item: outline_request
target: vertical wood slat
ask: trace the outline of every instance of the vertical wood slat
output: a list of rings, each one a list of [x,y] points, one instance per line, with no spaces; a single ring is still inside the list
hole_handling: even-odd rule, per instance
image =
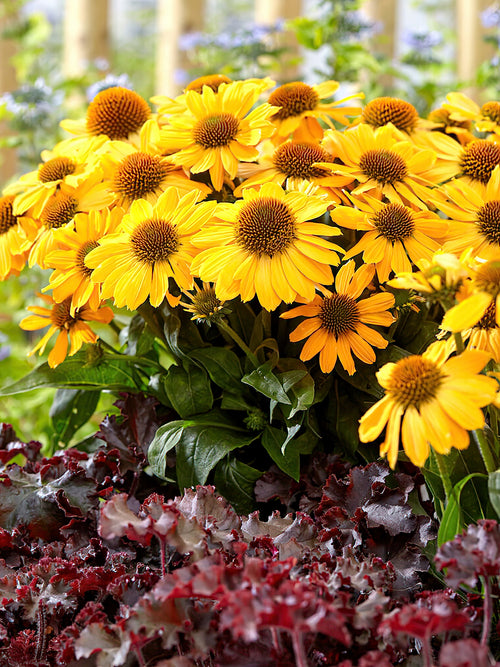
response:
[[[255,0],[254,5],[254,10],[255,24],[263,26],[274,26],[278,21],[296,18],[303,15],[303,0]],[[277,35],[276,42],[277,47],[285,47],[287,50],[284,56],[285,62],[291,58],[297,61],[299,53],[299,46],[294,34],[290,31],[285,30],[283,34]],[[297,65],[298,64],[286,64],[280,68],[279,72],[269,72],[271,78],[278,79],[282,82],[297,80],[300,76]]]
[[[491,5],[491,0],[456,0],[455,10],[456,14],[456,26],[457,30],[456,51],[457,74],[459,81],[470,85],[463,92],[477,100],[479,92],[473,85],[477,69],[482,62],[493,57],[494,49],[492,45],[487,43],[483,39],[485,32],[480,19],[481,12]]]
[[[188,69],[190,64],[187,54],[179,49],[179,38],[186,33],[202,31],[204,26],[205,10],[205,0],[157,0],[157,34],[155,94],[174,97],[181,92],[183,87],[177,80],[177,75],[180,71]]]
[[[398,26],[398,0],[368,0],[362,5],[363,12],[367,17],[371,21],[378,25],[382,25],[382,32],[374,35],[370,40],[371,45],[375,52],[387,57],[392,61],[395,57],[398,38],[397,32]],[[390,87],[393,82],[393,77],[389,75],[385,75],[379,78],[378,83],[385,87]]]
[[[3,33],[8,27],[11,20],[15,19],[15,15],[11,15],[6,11],[0,10],[0,94],[7,92],[11,92],[18,87],[16,76],[16,72],[11,60],[16,51],[16,45],[14,41],[3,37]],[[16,174],[18,166],[16,150],[9,148],[1,148],[0,153],[0,192],[8,180]],[[9,136],[11,132],[6,121],[0,121],[0,136],[3,138]]]
[[[109,0],[65,0],[64,7],[64,35],[63,58],[63,72],[66,77],[80,77],[87,71],[89,63],[98,59],[105,59],[109,64],[110,56],[109,15]]]

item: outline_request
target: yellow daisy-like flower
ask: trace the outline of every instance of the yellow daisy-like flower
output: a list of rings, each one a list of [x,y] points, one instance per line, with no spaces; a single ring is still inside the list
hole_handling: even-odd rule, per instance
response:
[[[500,257],[500,165],[493,170],[491,177],[485,186],[478,182],[472,187],[466,183],[453,181],[440,189],[441,197],[435,200],[436,206],[450,218],[450,225],[448,237],[443,247],[443,251],[458,254],[469,248],[473,255],[486,260]],[[443,201],[443,196],[447,196],[447,201]]]
[[[175,165],[169,157],[164,156],[158,145],[160,138],[160,132],[155,120],[146,122],[141,129],[139,137],[140,144],[138,148],[126,142],[120,141],[107,142],[101,161],[106,185],[114,197],[114,204],[128,209],[134,200],[145,199],[153,205],[158,198],[168,187],[175,186],[182,195],[196,190],[204,197],[211,193],[211,188],[204,184],[191,181],[182,168]]]
[[[467,349],[476,349],[486,351],[496,363],[500,363],[500,328],[496,322],[496,306],[492,302],[485,313],[473,327],[461,331],[461,337]],[[446,341],[451,352],[456,351],[456,341],[454,336],[450,336]]]
[[[110,211],[106,208],[102,211],[92,211],[88,214],[82,213],[77,214],[74,219],[74,225],[69,225],[54,232],[58,248],[46,256],[46,267],[55,269],[50,277],[49,284],[43,291],[52,290],[53,299],[57,302],[62,302],[69,298],[71,300],[70,313],[74,317],[75,310],[81,308],[86,304],[92,310],[97,310],[101,301],[101,291],[100,284],[91,281],[92,270],[85,265],[85,258],[94,249],[98,247],[101,238],[115,231],[123,216],[124,212],[122,208],[115,208]]]
[[[25,330],[32,331],[50,327],[48,331],[29,354],[30,356],[39,350],[40,356],[44,352],[47,344],[51,337],[58,332],[57,338],[54,346],[49,354],[48,361],[50,367],[54,368],[64,361],[68,353],[68,337],[70,346],[69,356],[75,354],[81,347],[85,343],[95,344],[99,336],[90,327],[86,322],[93,321],[108,324],[113,318],[113,311],[108,306],[93,310],[86,305],[71,314],[71,297],[60,303],[56,303],[49,295],[40,295],[51,307],[31,306],[27,309],[35,314],[26,317],[20,323],[20,327]]]
[[[341,189],[351,181],[350,177],[340,176],[332,173],[334,167],[334,156],[329,153],[318,143],[300,142],[291,140],[283,142],[277,147],[270,141],[263,147],[261,156],[257,164],[253,163],[241,165],[238,174],[242,176],[249,176],[235,189],[233,194],[237,197],[241,196],[242,191],[248,187],[255,187],[270,182],[282,185],[288,190],[302,190],[308,183],[315,186],[314,194],[324,194],[330,200],[337,203],[347,200]],[[315,166],[318,162],[322,163],[321,167]],[[326,163],[330,164],[330,168],[325,167]]]
[[[438,132],[418,132],[412,138],[415,144],[425,149],[430,149],[435,152],[437,158],[436,163],[432,168],[432,172],[436,177],[438,182],[443,182],[455,178],[472,186],[479,184],[486,185],[490,178],[495,167],[500,164],[500,144],[488,139],[475,139],[463,145],[455,140],[449,135]],[[434,194],[440,194],[437,190]]]
[[[218,319],[224,311],[225,303],[219,299],[216,295],[214,287],[208,283],[204,282],[201,289],[195,281],[194,286],[194,292],[184,292],[184,294],[192,303],[186,303],[181,301],[181,304],[184,309],[192,314],[191,320],[209,323]]]
[[[422,270],[414,273],[400,273],[394,278],[387,282],[388,286],[400,289],[413,290],[425,296],[434,302],[446,302],[453,298],[468,275],[467,269],[463,262],[453,254],[437,251],[433,256],[431,261],[422,260]]]
[[[441,325],[442,329],[456,333],[473,327],[485,316],[490,308],[494,307],[496,325],[500,325],[500,258],[484,262],[471,260],[468,269],[471,280],[463,283],[457,296],[459,303],[446,312]]]
[[[356,371],[352,354],[368,365],[377,360],[372,346],[382,349],[387,348],[388,342],[379,332],[366,325],[390,326],[395,319],[387,309],[394,305],[394,296],[386,292],[376,294],[365,299],[358,299],[374,277],[373,265],[364,265],[355,272],[354,262],[351,261],[341,267],[335,279],[335,293],[324,290],[324,296],[316,295],[310,303],[293,308],[280,316],[285,319],[293,318],[301,315],[307,318],[290,333],[290,341],[295,342],[308,338],[300,354],[300,359],[306,361],[319,354],[320,369],[326,374],[333,370],[338,359],[345,370],[351,375]]]
[[[436,239],[442,240],[447,232],[448,224],[431,211],[425,210],[416,211],[409,207],[398,203],[384,203],[366,194],[364,198],[350,196],[356,208],[345,206],[337,206],[330,212],[333,221],[338,225],[365,232],[360,241],[346,253],[344,259],[349,259],[362,252],[364,262],[375,264],[379,281],[385,282],[391,273],[411,272],[411,262],[420,267],[422,258],[429,261],[441,245]]]
[[[449,112],[451,119],[461,122],[466,121],[473,121],[478,132],[492,132],[500,134],[500,102],[496,101],[488,101],[480,107],[479,105],[463,93],[459,92],[450,92],[446,97],[446,102],[442,103],[442,108]]]
[[[331,266],[339,263],[338,252],[343,252],[342,248],[321,237],[340,235],[338,228],[311,221],[325,213],[329,203],[323,198],[298,192],[286,193],[278,184],[270,183],[262,186],[259,190],[248,188],[244,190],[242,200],[218,205],[213,220],[193,238],[193,243],[202,250],[193,262],[192,271],[204,281],[214,282],[217,297],[224,300],[240,296],[243,301],[250,301],[256,294],[263,308],[273,310],[283,301],[290,303],[300,296],[312,301],[317,285],[329,285],[333,279]]]
[[[325,134],[324,147],[344,163],[336,165],[335,173],[350,177],[354,186],[353,195],[368,193],[380,198],[384,194],[392,203],[405,204],[411,203],[420,208],[426,208],[424,202],[428,201],[433,187],[437,182],[431,169],[436,159],[433,151],[417,149],[411,141],[401,141],[391,125],[375,129],[366,124],[361,124],[345,132],[329,131]]]
[[[17,194],[15,205],[15,209],[18,214],[28,210],[34,218],[39,218],[48,201],[58,190],[63,182],[72,187],[76,187],[95,170],[100,168],[94,154],[105,144],[106,138],[101,136],[89,139],[67,140],[60,142],[50,151],[43,151],[41,155],[43,161],[37,169],[21,176],[18,181],[5,188],[5,194]]]
[[[431,111],[428,116],[428,121],[434,126],[432,131],[443,132],[451,136],[461,144],[464,145],[477,138],[471,133],[472,125],[471,121],[466,120],[462,121],[453,120],[450,116],[449,112],[441,107],[440,107]]]
[[[28,263],[30,267],[37,263],[41,268],[46,268],[46,258],[49,252],[56,248],[56,239],[54,235],[54,231],[72,222],[76,214],[80,212],[88,212],[92,210],[99,210],[113,203],[113,196],[102,181],[102,174],[101,170],[95,170],[75,188],[63,182],[55,193],[47,201],[40,216],[41,225],[29,254]],[[14,203],[14,210],[16,209],[17,198]]]
[[[375,128],[390,124],[402,132],[406,133],[410,133],[422,126],[422,124],[426,122],[419,118],[419,114],[414,106],[408,102],[398,98],[385,96],[373,99],[365,106],[359,119],[362,122],[369,124]]]
[[[151,110],[147,102],[140,95],[133,91],[122,87],[110,87],[98,93],[89,105],[87,111],[86,118],[82,120],[63,120],[60,124],[63,129],[75,135],[94,136],[103,135],[112,140],[134,141],[143,124],[151,118]]]
[[[386,395],[366,412],[360,420],[359,437],[362,442],[370,442],[376,439],[387,425],[385,439],[380,448],[380,456],[387,456],[390,467],[395,468],[398,456],[400,433],[404,450],[411,461],[417,466],[422,467],[429,456],[429,445],[441,454],[448,454],[452,447],[463,450],[470,444],[468,431],[483,428],[485,421],[481,408],[494,401],[498,386],[496,380],[479,374],[490,358],[488,353],[476,350],[467,350],[458,356],[447,359],[449,353],[445,341],[438,341],[430,346],[423,354],[406,357],[395,363],[385,364],[377,373],[378,382],[386,391]]]
[[[339,82],[331,80],[312,86],[308,85],[302,82],[293,82],[284,84],[272,92],[269,98],[269,103],[280,109],[273,115],[272,119],[277,129],[277,138],[278,142],[293,134],[293,138],[298,141],[316,142],[322,139],[323,131],[320,120],[330,127],[334,127],[333,120],[345,125],[349,124],[348,116],[358,116],[361,112],[361,108],[357,106],[343,106],[345,102],[351,99],[365,97],[362,93],[352,95],[335,102],[322,102],[332,97],[339,88]]]
[[[196,204],[200,194],[196,191],[180,196],[177,190],[171,186],[162,194],[154,206],[146,200],[140,199],[134,202],[115,233],[101,238],[99,247],[89,252],[85,259],[85,265],[93,270],[92,281],[102,284],[102,299],[113,297],[116,305],[134,310],[148,298],[152,306],[159,306],[165,297],[171,306],[178,305],[180,298],[172,295],[169,290],[169,279],[173,279],[181,290],[190,290],[193,283],[190,266],[196,250],[191,243],[191,238],[208,220],[213,214],[217,202],[207,202]]]
[[[35,221],[30,217],[14,215],[13,210],[14,195],[5,195],[0,198],[0,280],[4,280],[13,274],[18,275],[26,263],[27,254],[38,231],[38,227]]]
[[[170,158],[174,163],[182,166],[194,173],[209,172],[212,183],[216,190],[221,190],[226,177],[235,179],[240,161],[254,161],[258,156],[257,144],[263,139],[269,138],[274,131],[274,127],[268,118],[277,110],[266,102],[251,110],[260,92],[259,88],[243,81],[220,85],[216,94],[209,86],[204,86],[201,94],[194,91],[185,92],[185,102],[188,112],[176,114],[170,117],[169,124],[162,129],[160,146],[166,153],[171,153]]]

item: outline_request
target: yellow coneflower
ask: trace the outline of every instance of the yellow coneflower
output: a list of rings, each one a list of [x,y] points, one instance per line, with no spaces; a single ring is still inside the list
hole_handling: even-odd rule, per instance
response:
[[[57,247],[54,231],[72,222],[77,213],[101,209],[113,203],[113,196],[102,181],[102,170],[94,170],[77,187],[72,187],[65,183],[61,184],[54,194],[48,199],[40,215],[40,227],[35,240],[29,254],[28,262],[30,267],[37,263],[41,268],[46,268],[46,255]],[[17,198],[13,203],[16,208]]]
[[[255,187],[270,182],[276,183],[283,186],[288,190],[302,190],[308,183],[315,186],[314,194],[324,194],[330,200],[334,202],[347,201],[342,191],[342,187],[352,182],[350,178],[331,173],[335,169],[334,156],[329,153],[318,143],[291,141],[284,142],[277,147],[270,141],[263,146],[262,153],[257,164],[253,163],[242,165],[239,170],[239,175],[248,176],[233,192],[238,198],[246,187]],[[321,167],[315,166],[318,162],[322,163]],[[324,165],[331,164],[329,169]]]
[[[471,133],[472,125],[471,121],[466,120],[462,121],[452,120],[449,112],[441,107],[431,110],[427,118],[429,122],[433,125],[432,130],[438,132],[443,132],[455,138],[460,144],[464,145],[477,138]]]
[[[376,128],[391,124],[403,133],[410,133],[426,123],[420,118],[416,109],[413,105],[406,101],[395,97],[383,96],[374,99],[367,103],[363,110],[359,120]]]
[[[473,122],[478,132],[493,132],[500,135],[500,102],[496,101],[488,101],[480,107],[479,105],[463,93],[459,92],[450,92],[446,97],[446,101],[442,104],[442,108],[449,112],[451,119],[460,122],[469,121]]]
[[[92,270],[85,265],[85,257],[94,249],[98,247],[101,238],[115,231],[123,216],[124,212],[122,208],[115,208],[111,210],[93,211],[87,214],[80,213],[75,216],[74,224],[55,231],[54,235],[58,248],[46,256],[46,267],[55,269],[50,277],[49,284],[43,291],[52,290],[53,299],[57,302],[61,302],[71,298],[70,314],[74,315],[75,310],[87,304],[91,310],[97,310],[101,301],[101,292],[100,285],[91,280]]]
[[[459,254],[470,247],[473,255],[486,260],[500,257],[500,166],[496,166],[487,184],[476,183],[472,186],[462,182],[452,182],[441,187],[439,199],[435,199],[436,206],[450,218],[448,237],[443,247],[443,251]]]
[[[403,272],[387,282],[387,286],[408,290],[414,290],[434,302],[447,302],[454,299],[457,292],[468,275],[467,266],[454,254],[437,251],[430,260],[422,260],[422,271],[411,273]]]
[[[323,130],[319,122],[321,120],[330,127],[334,127],[333,120],[345,125],[349,124],[348,116],[358,116],[361,112],[361,108],[356,106],[343,106],[345,102],[351,99],[365,97],[362,93],[352,95],[335,102],[328,102],[322,101],[332,97],[338,89],[340,84],[336,81],[330,80],[313,86],[300,82],[294,82],[283,84],[272,92],[268,100],[270,104],[280,108],[271,118],[277,129],[277,137],[278,141],[285,139],[291,134],[296,141],[317,142],[323,137]]]
[[[99,246],[85,256],[85,265],[93,270],[91,278],[95,282],[102,284],[102,298],[113,298],[116,305],[134,310],[148,298],[151,304],[156,307],[166,298],[172,306],[176,306],[181,298],[170,294],[169,279],[173,280],[181,290],[189,290],[194,282],[189,268],[196,251],[191,243],[191,238],[212,215],[217,202],[196,203],[199,195],[196,191],[180,196],[176,188],[170,187],[162,194],[154,206],[146,200],[141,199],[134,201],[128,213],[123,218],[116,232],[100,239]]]
[[[422,468],[429,455],[430,445],[440,454],[448,454],[452,447],[465,450],[469,443],[468,431],[482,428],[486,422],[481,408],[494,401],[498,386],[496,380],[479,374],[490,358],[488,353],[476,350],[467,350],[458,356],[447,359],[449,352],[445,341],[438,341],[430,346],[423,354],[406,357],[397,362],[384,365],[377,373],[377,379],[386,392],[385,396],[368,410],[360,420],[359,437],[362,442],[370,442],[376,439],[387,425],[385,439],[380,448],[380,456],[387,456],[389,464],[393,469],[397,462],[400,438],[407,456],[416,465]]]
[[[307,338],[300,354],[300,359],[306,361],[319,354],[320,369],[327,374],[333,370],[338,359],[345,370],[351,375],[356,371],[352,354],[367,364],[374,363],[376,359],[373,347],[385,349],[389,342],[379,333],[367,325],[389,326],[395,319],[387,309],[394,305],[394,296],[386,292],[377,294],[364,299],[359,298],[370,283],[374,275],[373,265],[364,265],[356,271],[352,260],[341,267],[335,279],[335,292],[324,291],[324,296],[316,295],[310,303],[293,308],[280,316],[285,319],[293,318],[301,315],[307,317],[290,335],[290,340],[294,342]]]
[[[325,213],[329,203],[326,199],[298,192],[286,193],[278,184],[268,183],[258,189],[248,188],[243,191],[243,199],[232,203],[219,204],[211,222],[193,238],[193,243],[202,250],[193,262],[192,271],[204,281],[214,282],[217,296],[224,300],[240,296],[243,301],[248,301],[257,296],[264,309],[273,310],[283,301],[290,303],[300,296],[312,301],[316,285],[329,285],[333,279],[331,266],[339,263],[339,252],[343,252],[341,248],[321,237],[339,235],[338,228],[311,221]]]
[[[181,306],[192,315],[191,319],[195,321],[209,323],[218,319],[225,310],[225,302],[219,299],[216,295],[214,287],[209,283],[203,282],[201,289],[195,281],[194,286],[194,292],[184,292],[184,294],[192,303],[179,302]]]
[[[379,280],[384,283],[392,271],[399,273],[411,271],[411,262],[420,267],[422,259],[430,261],[434,252],[438,250],[448,230],[448,224],[429,210],[416,210],[398,203],[384,203],[366,194],[363,198],[350,196],[355,208],[347,206],[336,206],[330,213],[333,221],[338,225],[365,232],[359,242],[346,253],[344,259],[349,259],[362,252],[364,262],[375,264]]]
[[[270,137],[274,131],[274,127],[268,118],[277,110],[266,102],[251,110],[260,92],[258,87],[247,84],[243,81],[220,85],[216,94],[209,86],[204,86],[201,94],[192,90],[185,93],[185,101],[188,111],[172,115],[169,119],[169,124],[162,129],[160,148],[170,154],[170,159],[176,164],[184,167],[194,173],[209,172],[212,183],[216,190],[221,190],[225,178],[235,179],[240,161],[252,161],[258,157],[257,144],[263,139]]]
[[[160,139],[159,129],[155,120],[145,122],[139,134],[140,147],[133,146],[129,143],[120,141],[109,142],[106,147],[101,159],[105,183],[114,198],[114,204],[128,209],[134,200],[145,199],[154,205],[158,198],[168,187],[175,186],[182,195],[196,190],[204,197],[211,192],[211,188],[204,184],[191,181],[181,168],[174,164],[168,156],[164,156],[157,144]]]
[[[29,354],[30,356],[39,350],[40,356],[44,352],[47,344],[51,337],[57,333],[56,342],[48,357],[49,366],[53,368],[63,362],[68,353],[68,338],[69,340],[69,356],[75,354],[85,342],[93,344],[97,341],[98,336],[86,322],[93,321],[108,324],[113,318],[113,311],[108,306],[93,310],[86,305],[78,309],[71,316],[71,297],[60,303],[56,303],[49,295],[39,295],[49,304],[49,308],[34,306],[27,307],[34,315],[27,316],[20,323],[20,327],[25,330],[32,331],[42,329],[48,326],[51,327]]]
[[[29,210],[33,218],[39,218],[47,202],[57,191],[63,182],[72,187],[76,187],[90,175],[92,171],[99,168],[95,155],[105,142],[105,137],[96,137],[77,141],[67,140],[60,142],[50,151],[42,151],[42,162],[36,170],[25,174],[5,189],[5,194],[16,194],[15,210],[17,215]]]
[[[432,167],[436,159],[433,151],[418,149],[409,141],[401,141],[392,126],[385,126],[375,129],[366,124],[362,124],[344,132],[328,130],[325,135],[323,146],[343,163],[336,165],[335,173],[350,177],[354,187],[351,192],[355,195],[368,193],[379,198],[384,195],[393,203],[406,204],[410,203],[420,208],[426,208],[424,202],[428,201],[431,193],[431,188],[438,182],[433,173]]]
[[[4,280],[13,274],[18,274],[25,265],[28,252],[38,231],[38,227],[35,221],[29,216],[18,216],[14,215],[13,210],[14,195],[6,195],[0,197],[0,280]]]
[[[122,87],[110,87],[98,93],[89,105],[87,111],[86,118],[82,120],[64,120],[60,123],[61,127],[72,134],[83,135],[88,137],[102,135],[112,140],[131,141],[147,120],[151,119],[151,111],[149,105],[140,95],[133,91]]]

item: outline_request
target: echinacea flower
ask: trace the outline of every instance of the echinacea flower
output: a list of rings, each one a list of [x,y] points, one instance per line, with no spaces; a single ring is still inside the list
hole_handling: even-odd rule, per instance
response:
[[[385,396],[368,410],[360,419],[359,436],[362,442],[372,442],[386,428],[385,439],[380,448],[380,456],[387,456],[390,467],[395,467],[398,456],[400,436],[405,453],[416,466],[422,467],[429,456],[430,445],[440,454],[448,454],[452,448],[465,449],[469,444],[469,431],[485,427],[485,418],[481,409],[494,401],[498,386],[497,380],[480,374],[490,357],[487,352],[476,350],[467,350],[458,356],[447,359],[449,352],[445,341],[439,341],[432,344],[423,354],[405,357],[397,362],[385,364],[377,373],[377,379],[386,392]]]
[[[134,310],[148,298],[152,306],[159,306],[166,297],[171,306],[176,306],[181,298],[171,294],[169,286],[170,278],[181,290],[189,290],[193,283],[190,267],[197,250],[191,243],[191,238],[207,221],[213,214],[216,202],[196,203],[200,195],[196,190],[181,196],[175,187],[170,187],[162,194],[154,206],[148,201],[141,199],[135,200],[129,211],[123,218],[115,233],[107,235],[100,239],[99,246],[85,256],[85,265],[93,270],[91,280],[102,285],[101,297],[105,299],[112,297],[116,305]]]
[[[500,134],[500,102],[496,101],[488,101],[480,107],[477,103],[463,93],[459,92],[450,92],[446,97],[446,101],[442,104],[442,108],[448,111],[452,120],[461,121],[473,121],[478,132],[492,132]]]
[[[57,333],[56,342],[48,357],[49,367],[54,368],[63,362],[67,355],[71,356],[77,352],[84,343],[96,344],[98,336],[86,322],[93,321],[108,324],[113,318],[113,311],[108,306],[93,310],[86,305],[78,309],[71,316],[71,297],[60,303],[56,303],[49,295],[40,295],[51,307],[29,306],[28,310],[35,314],[26,317],[20,323],[20,327],[25,330],[32,331],[42,329],[48,326],[50,328],[29,354],[29,356],[38,351],[42,355],[50,338]],[[68,354],[68,338],[70,350]]]
[[[184,295],[189,299],[191,303],[180,302],[181,306],[192,315],[191,320],[199,322],[205,322],[209,324],[213,321],[217,321],[221,315],[228,311],[225,308],[225,302],[220,300],[216,295],[214,287],[208,283],[204,282],[201,289],[195,281],[194,286],[194,292],[189,292],[185,291]]]
[[[293,134],[295,140],[312,142],[320,140],[324,134],[319,121],[321,120],[330,127],[334,127],[334,120],[345,125],[349,123],[347,116],[355,116],[361,113],[361,107],[353,107],[343,106],[346,101],[355,98],[362,98],[363,94],[355,94],[334,102],[323,101],[332,97],[338,89],[340,84],[336,81],[330,80],[317,85],[311,86],[302,82],[292,82],[281,85],[272,92],[268,100],[270,104],[281,108],[272,115],[272,120],[277,129],[277,137],[282,140]]]
[[[370,283],[374,275],[373,265],[364,265],[356,271],[352,260],[341,267],[335,279],[335,292],[324,291],[324,296],[316,295],[311,302],[291,309],[280,316],[285,319],[293,318],[301,315],[307,318],[290,333],[290,341],[295,342],[307,338],[300,354],[300,359],[306,361],[319,354],[320,369],[325,373],[331,372],[334,368],[338,358],[344,369],[351,375],[356,371],[352,354],[368,365],[376,361],[373,346],[383,350],[389,343],[379,332],[367,325],[389,326],[395,319],[388,310],[394,303],[394,296],[386,292],[379,293],[364,299],[359,298]]]
[[[89,137],[103,135],[113,140],[131,141],[140,130],[143,125],[151,116],[151,110],[148,104],[138,93],[123,87],[115,86],[106,89],[97,94],[89,105],[87,111],[86,118],[82,120],[63,120],[59,125],[72,134],[83,135]]]
[[[200,173],[208,171],[214,188],[220,192],[225,178],[234,179],[237,173],[239,162],[254,161],[258,156],[257,144],[263,139],[270,137],[275,128],[268,119],[277,109],[266,102],[251,110],[260,92],[259,88],[241,81],[220,85],[216,94],[210,86],[204,86],[201,94],[192,90],[186,92],[184,98],[187,111],[170,116],[168,125],[164,126],[161,132],[160,148],[170,155],[170,160],[194,173]]]
[[[201,251],[193,261],[192,272],[204,281],[214,283],[217,297],[224,300],[234,298],[239,295],[244,302],[257,297],[264,308],[272,311],[283,301],[291,304],[299,295],[311,301],[314,296],[316,285],[329,285],[333,279],[331,266],[339,263],[339,252],[344,252],[340,247],[323,238],[341,234],[337,228],[313,220],[326,212],[329,203],[323,198],[299,192],[285,192],[278,184],[266,183],[259,189],[248,188],[243,191],[243,199],[218,205],[212,220],[193,238],[193,242]]]
[[[124,212],[121,208],[115,208],[111,210],[93,211],[87,214],[81,212],[75,216],[74,225],[67,226],[54,232],[56,238],[57,248],[46,256],[46,267],[55,269],[50,277],[49,284],[43,291],[52,290],[54,301],[61,302],[71,298],[70,314],[74,315],[75,310],[87,304],[91,310],[97,310],[101,301],[101,291],[100,284],[91,280],[92,270],[85,265],[85,257],[94,249],[98,247],[101,238],[115,231],[123,216]]]
[[[390,202],[406,205],[410,203],[420,208],[425,208],[424,202],[428,201],[432,188],[438,181],[434,176],[432,168],[436,158],[433,150],[421,150],[409,141],[401,141],[400,137],[390,125],[381,127],[375,129],[368,124],[361,124],[344,132],[328,130],[325,134],[323,145],[330,153],[334,154],[341,163],[336,165],[334,173],[350,177],[353,185],[352,194],[356,195],[367,193],[380,198],[384,194]]]
[[[374,127],[381,127],[390,123],[399,130],[403,132],[410,133],[416,129],[422,122],[415,107],[407,101],[393,97],[383,96],[374,99],[367,103],[363,110],[359,120]]]
[[[458,254],[470,248],[473,256],[487,260],[500,257],[500,166],[496,166],[487,184],[477,183],[473,185],[458,181],[453,181],[440,188],[440,198],[435,200],[436,206],[449,217],[449,232],[442,249],[446,252]]]
[[[333,221],[338,225],[365,232],[362,237],[345,255],[346,260],[363,253],[363,262],[375,264],[379,281],[385,282],[392,270],[396,273],[411,272],[411,262],[420,267],[422,259],[430,261],[434,252],[439,249],[440,243],[448,231],[448,223],[429,210],[415,210],[402,204],[393,202],[385,203],[366,194],[363,198],[351,196],[352,202],[356,208],[345,206],[336,206],[330,213]]]
[[[12,274],[18,274],[25,265],[28,252],[37,233],[38,227],[35,221],[29,216],[20,216],[14,215],[13,210],[14,195],[5,195],[0,198],[0,280],[4,280]]]

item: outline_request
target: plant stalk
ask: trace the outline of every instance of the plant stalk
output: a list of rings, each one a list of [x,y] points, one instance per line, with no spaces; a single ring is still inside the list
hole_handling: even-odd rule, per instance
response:
[[[477,429],[472,432],[473,438],[477,445],[479,450],[485,466],[488,473],[492,473],[496,471],[496,466],[494,458],[486,439],[485,432],[481,429]]]
[[[248,346],[243,340],[226,322],[221,319],[217,322],[217,326],[230,336],[235,343],[237,344],[254,366],[257,369],[260,365],[259,361],[256,355],[252,352]]]
[[[446,464],[444,456],[437,451],[433,450],[435,458],[439,471],[443,485],[446,498],[447,502],[451,496],[453,492],[453,488]]]
[[[483,624],[481,640],[481,646],[487,646],[491,625],[492,616],[493,612],[491,584],[489,577],[482,577],[484,585],[484,596],[483,619]]]

